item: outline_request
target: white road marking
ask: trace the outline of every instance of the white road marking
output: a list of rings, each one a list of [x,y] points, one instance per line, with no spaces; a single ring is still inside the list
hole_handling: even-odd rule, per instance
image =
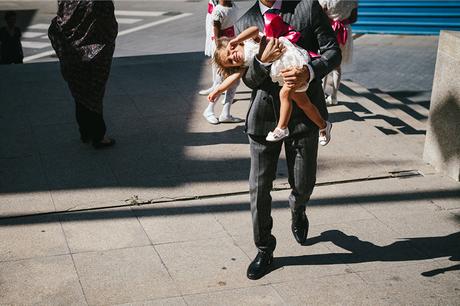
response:
[[[25,41],[21,41],[22,47],[24,48],[37,49],[41,49],[47,47],[51,45],[50,43],[37,42]]]
[[[49,39],[48,35],[45,35],[40,38],[42,39]]]
[[[130,11],[120,10],[116,10],[115,13],[116,16],[128,16],[147,17],[156,17],[164,15],[167,12],[151,11]]]
[[[49,26],[49,24],[43,24],[39,23],[41,24],[36,24],[28,27],[28,29],[46,30],[48,30]]]
[[[24,58],[23,61],[24,63],[28,62],[45,57],[51,56],[55,55],[55,54],[54,50],[49,50],[51,51],[48,51],[40,53],[30,56]]]
[[[128,29],[124,31],[119,32],[118,36],[122,36],[128,34],[142,30],[155,26],[172,21],[186,17],[193,15],[192,13],[182,13],[182,14],[174,16],[153,22],[142,25],[134,28]]]
[[[117,22],[120,24],[132,24],[142,21],[142,19],[132,18],[118,18],[117,16]]]
[[[165,23],[186,17],[193,15],[192,13],[182,13],[182,14],[174,16],[157,21],[146,24],[134,28],[119,32],[118,37],[122,36],[138,31],[159,25]],[[54,55],[56,53],[52,50],[40,53],[30,56],[24,58],[23,61],[25,63],[30,62],[37,59]]]
[[[23,32],[22,35],[23,38],[33,38],[38,37],[45,34],[46,33],[37,32],[33,32],[25,31],[27,32]]]

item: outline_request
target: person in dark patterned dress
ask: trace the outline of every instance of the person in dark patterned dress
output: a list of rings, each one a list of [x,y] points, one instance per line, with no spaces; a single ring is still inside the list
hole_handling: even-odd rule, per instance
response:
[[[114,13],[114,6],[113,1],[81,0],[58,0],[58,7],[57,16],[53,19],[48,31],[48,35],[60,61],[61,72],[68,85],[76,105],[76,118],[79,128],[82,142],[87,143],[91,142],[95,148],[104,148],[112,145],[116,142],[106,135],[106,127],[103,117],[103,100],[105,92],[106,83],[109,77],[118,29],[118,25]]]
[[[23,64],[23,52],[21,42],[21,31],[16,25],[16,13],[13,11],[9,11],[5,13],[4,19],[5,19],[7,26],[0,28],[0,64]]]

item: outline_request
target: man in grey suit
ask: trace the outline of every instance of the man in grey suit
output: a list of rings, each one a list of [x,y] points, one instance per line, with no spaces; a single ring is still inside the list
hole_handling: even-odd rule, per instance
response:
[[[276,127],[280,109],[279,93],[280,87],[270,80],[270,62],[279,57],[281,45],[276,39],[270,39],[261,50],[258,56],[251,62],[243,79],[244,83],[252,89],[251,101],[246,120],[246,131],[249,137],[251,158],[251,165],[249,182],[252,219],[255,244],[259,252],[248,268],[247,275],[249,279],[258,279],[265,275],[272,267],[274,250],[276,246],[276,239],[271,233],[272,226],[270,194],[282,145],[282,142],[271,143],[265,140],[266,135]],[[321,83],[321,79],[341,63],[340,49],[328,19],[317,1],[309,0],[284,1],[278,0],[260,0],[239,19],[236,26],[238,32],[256,24],[262,32],[264,24],[263,15],[268,9],[272,13],[280,13],[284,21],[291,25],[302,34],[297,43],[300,47],[321,54],[301,69],[293,68],[284,72],[283,77],[286,84],[292,87],[297,87],[309,82],[307,94],[326,120],[328,115]],[[308,220],[305,212],[305,208],[315,185],[316,177],[318,140],[318,129],[293,102],[293,110],[289,124],[291,136],[284,141],[290,184],[292,191],[289,197],[289,202],[292,213],[292,233],[299,244],[305,243],[308,230]]]

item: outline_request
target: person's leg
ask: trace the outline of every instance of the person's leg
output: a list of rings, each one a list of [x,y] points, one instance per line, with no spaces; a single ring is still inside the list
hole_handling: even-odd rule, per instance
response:
[[[239,79],[238,81],[233,84],[225,93],[224,99],[224,103],[221,114],[220,114],[219,118],[219,122],[226,123],[236,123],[243,122],[244,120],[240,118],[234,117],[231,115],[231,108],[233,103],[237,88],[240,83]]]
[[[318,145],[317,134],[312,132],[301,138],[295,139],[289,139],[285,141],[285,149],[288,171],[288,180],[292,190],[289,199],[289,203],[292,214],[292,231],[295,238],[299,243],[305,242],[308,232],[309,223],[305,213],[305,209],[316,182],[317,156]]]
[[[297,92],[293,91],[292,93],[291,91],[291,97],[295,102],[299,108],[303,110],[303,111],[309,119],[313,121],[320,129],[324,129],[326,126],[326,122],[322,117],[317,108],[311,101],[306,93],[307,92]]]
[[[211,86],[211,87],[204,89],[199,91],[199,95],[201,95],[205,96],[211,93],[220,83],[220,78],[217,72],[217,70],[216,65],[211,63],[211,69],[213,82]]]
[[[279,95],[280,97],[280,117],[277,126],[277,128],[284,129],[286,129],[289,121],[292,110],[292,105],[290,100],[291,94],[294,90],[289,88],[285,85],[281,88]]]
[[[76,102],[76,117],[80,132],[82,142],[87,142],[91,140],[94,143],[100,142],[104,138],[106,131],[106,126],[102,114],[93,111],[89,109],[80,103]]]
[[[323,91],[325,93],[326,93],[328,78],[329,74],[325,74],[327,75],[322,79]]]
[[[75,102],[75,106],[76,119],[79,129],[80,134],[80,138],[82,142],[87,143],[92,140],[91,137],[91,129],[89,125],[89,110],[84,107],[84,106],[77,102]]]
[[[332,89],[330,101],[329,101],[331,105],[335,105],[338,103],[337,100],[337,96],[338,90],[340,86],[341,78],[341,68],[339,65],[337,68],[332,71]]]
[[[250,200],[253,225],[254,242],[259,251],[272,254],[276,246],[276,239],[271,233],[273,222],[271,215],[271,205],[272,199],[270,193],[272,189],[272,185],[276,175],[277,164],[282,144],[281,142],[273,143],[268,142],[262,137],[249,136],[251,160],[251,164],[249,180]]]
[[[219,122],[214,113],[215,102],[208,102],[208,104],[204,111],[203,112],[203,117],[211,124],[218,124]]]

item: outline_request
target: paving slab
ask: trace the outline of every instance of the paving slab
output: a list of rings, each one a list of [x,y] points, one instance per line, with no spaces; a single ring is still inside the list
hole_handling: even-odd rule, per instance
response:
[[[24,259],[38,257],[61,255],[70,253],[61,225],[57,216],[46,216],[42,217],[34,217],[24,218],[20,220],[0,220],[0,240],[2,243],[0,254],[0,261],[7,261]]]
[[[72,253],[118,249],[134,247],[147,246],[151,244],[142,226],[129,208],[125,209],[111,209],[99,210],[89,214],[81,213],[71,213],[60,216],[64,233],[70,249]]]
[[[187,305],[183,298],[181,297],[175,297],[171,298],[165,298],[146,301],[129,303],[121,304],[117,304],[120,306],[172,306],[185,306]]]
[[[39,257],[31,259],[7,262],[0,262],[0,295],[2,303],[9,305],[86,305],[86,300],[80,285],[78,276],[75,269],[72,259],[70,255]]]
[[[146,300],[158,298],[178,296],[179,293],[158,255],[152,246],[95,252],[81,253],[73,255],[75,266],[87,300],[89,305],[114,304],[119,304]]]
[[[236,305],[234,306],[243,305],[280,305],[285,304],[284,301],[276,291],[269,285],[261,286],[231,290],[227,290],[197,295],[191,295],[183,296],[188,305],[223,305],[227,306]]]

